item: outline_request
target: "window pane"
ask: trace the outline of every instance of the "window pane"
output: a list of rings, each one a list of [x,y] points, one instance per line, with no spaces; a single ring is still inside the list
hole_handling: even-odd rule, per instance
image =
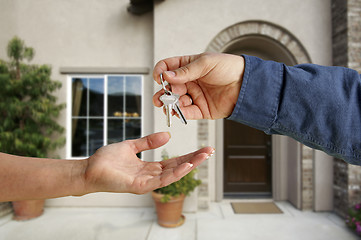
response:
[[[126,79],[126,107],[127,117],[137,117],[141,116],[141,104],[142,84],[141,77],[139,76],[127,76]]]
[[[124,112],[124,106],[123,108],[124,100],[124,77],[120,76],[110,76],[108,79],[108,116],[122,117]]]
[[[103,142],[103,129],[104,125],[103,123],[103,119],[89,119],[89,152],[89,156],[95,153],[96,150],[104,145]]]
[[[119,119],[109,119],[108,122],[108,144],[109,144],[122,141],[124,140],[123,135],[123,121],[125,120]]]
[[[141,121],[138,119],[127,119],[126,121],[125,119],[126,130],[125,128],[126,135],[125,139],[128,140],[128,139],[132,139],[139,138],[141,135]]]
[[[72,110],[72,150],[71,148],[72,157],[85,157],[93,154],[96,150],[104,145],[104,134],[107,130],[108,144],[141,137],[141,126],[142,122],[141,118],[142,84],[142,76],[135,75],[129,76],[109,76],[72,78],[72,100],[71,104]],[[107,88],[107,106],[104,106],[104,95]],[[104,115],[104,107],[106,107],[108,117]],[[107,123],[107,129],[105,129],[104,122],[104,116]],[[104,85],[106,81],[105,77],[107,77],[107,86]]]
[[[90,78],[89,81],[89,116],[103,116],[104,114],[104,79],[102,78]]]
[[[72,81],[72,116],[87,116],[87,90],[88,86],[87,85],[87,79],[85,78],[73,78]]]
[[[75,157],[80,157],[87,156],[87,145],[86,147],[87,141],[87,135],[86,137],[87,131],[86,133],[87,126],[86,128],[87,120],[85,119],[73,119],[72,122],[72,156]]]

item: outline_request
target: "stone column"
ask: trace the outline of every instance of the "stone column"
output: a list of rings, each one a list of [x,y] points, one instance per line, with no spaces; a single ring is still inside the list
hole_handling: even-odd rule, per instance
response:
[[[332,24],[333,32],[332,36],[333,40],[333,65],[348,67],[361,72],[361,0],[332,0]],[[342,216],[347,215],[347,209],[357,203],[361,202],[361,167],[348,164],[341,160],[335,159],[334,164],[334,208],[336,213]]]

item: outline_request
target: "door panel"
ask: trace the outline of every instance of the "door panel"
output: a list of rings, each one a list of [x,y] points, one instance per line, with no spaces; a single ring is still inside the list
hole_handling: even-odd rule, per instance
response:
[[[272,166],[271,161],[272,156],[271,149],[271,136],[267,135],[261,131],[249,127],[239,123],[228,120],[224,120],[224,195],[247,194],[271,194],[272,189],[271,174],[271,170]]]

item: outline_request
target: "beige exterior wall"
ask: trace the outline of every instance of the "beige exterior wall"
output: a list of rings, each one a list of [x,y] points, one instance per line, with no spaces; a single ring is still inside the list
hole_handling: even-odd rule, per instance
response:
[[[153,65],[153,17],[152,12],[142,16],[135,16],[127,12],[128,0],[109,0],[105,1],[93,0],[69,0],[61,1],[39,0],[34,1],[10,0],[0,0],[0,58],[6,59],[6,45],[15,34],[24,40],[27,45],[32,47],[37,51],[33,63],[46,64],[52,64],[52,78],[62,81],[64,87],[57,93],[60,102],[66,102],[67,90],[66,75],[61,75],[59,71],[60,67],[108,67],[131,68],[148,68],[151,72]],[[82,198],[68,198],[49,200],[47,205],[102,205],[111,206],[128,205],[135,206],[152,205],[149,196],[140,196],[120,194],[107,194],[102,193],[86,196]],[[153,84],[151,75],[144,75],[144,119],[148,120],[143,122],[143,134],[153,133],[153,106],[151,101]],[[66,127],[66,111],[63,112],[59,120],[62,125]],[[144,155],[145,160],[153,160],[152,151]],[[65,158],[65,147],[59,151],[61,157]]]
[[[151,100],[154,91],[161,88],[152,81],[152,68],[156,62],[163,58],[172,56],[199,53],[204,51],[215,36],[226,28],[237,23],[250,20],[260,20],[281,26],[293,34],[301,43],[309,54],[314,64],[332,65],[330,0],[252,0],[177,0],[155,1],[154,12],[139,16],[130,15],[126,10],[129,0],[75,0],[52,1],[48,0],[0,0],[0,58],[6,58],[5,45],[16,34],[37,51],[33,63],[50,63],[53,68],[53,78],[63,82],[63,87],[58,93],[60,103],[66,101],[67,89],[66,76],[59,73],[60,67],[93,67],[150,68],[150,73],[144,78],[144,106],[143,135],[159,131],[171,131],[172,139],[166,146],[145,155],[145,160],[161,159],[161,151],[165,148],[171,156],[184,154],[195,150],[199,147],[197,137],[198,126],[196,121],[191,121],[185,127],[174,117],[172,128],[167,128],[162,110],[153,107]],[[70,198],[47,201],[51,205],[82,205],[145,206],[152,204],[149,196],[94,194],[80,199]],[[213,156],[209,161],[209,184],[210,200],[215,200],[216,192],[216,160]],[[209,137],[208,144],[217,148],[216,141],[217,137],[215,124],[212,120],[209,125]],[[66,126],[66,111],[64,111],[59,120],[62,125]],[[65,147],[59,151],[61,156],[65,158]]]
[[[330,1],[326,0],[307,0],[303,1],[293,0],[270,0],[266,1],[258,0],[249,1],[245,0],[227,0],[223,1],[191,0],[169,0],[167,1],[161,1],[156,4],[154,16],[155,36],[155,60],[175,55],[193,54],[204,51],[209,42],[222,30],[236,23],[249,20],[262,20],[276,24],[287,29],[300,40],[310,54],[311,58],[314,63],[330,65],[332,63],[331,58],[331,30]]]
[[[66,76],[60,74],[59,69],[63,67],[95,67],[146,68],[153,69],[153,19],[152,12],[140,17],[132,15],[127,12],[128,0],[114,0],[100,1],[96,0],[58,1],[40,0],[32,1],[10,0],[0,0],[0,58],[6,58],[6,45],[11,38],[16,35],[23,39],[27,45],[33,47],[36,52],[35,57],[32,62],[42,64],[52,64],[53,78],[63,82],[63,87],[58,93],[59,101],[66,102],[67,89]],[[153,109],[151,102],[146,100],[144,109],[146,118],[152,119]],[[146,75],[144,83],[144,89],[152,88],[152,80],[151,75]],[[144,121],[145,135],[153,132],[152,122]],[[150,99],[153,92],[144,90],[144,99]],[[65,126],[66,118],[64,110],[59,122]],[[61,157],[65,157],[65,149],[60,152]]]

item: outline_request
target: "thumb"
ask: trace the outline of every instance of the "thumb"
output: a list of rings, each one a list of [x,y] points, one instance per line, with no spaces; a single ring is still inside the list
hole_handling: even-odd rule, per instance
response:
[[[206,57],[200,57],[194,61],[177,69],[170,71],[165,71],[164,73],[164,77],[167,82],[171,84],[181,84],[197,80],[205,76],[212,68],[208,62]]]
[[[169,141],[170,137],[171,137],[169,132],[160,132],[158,133],[154,133],[139,139],[131,140],[129,142],[133,148],[134,152],[138,153],[147,150],[158,148],[164,145]]]

